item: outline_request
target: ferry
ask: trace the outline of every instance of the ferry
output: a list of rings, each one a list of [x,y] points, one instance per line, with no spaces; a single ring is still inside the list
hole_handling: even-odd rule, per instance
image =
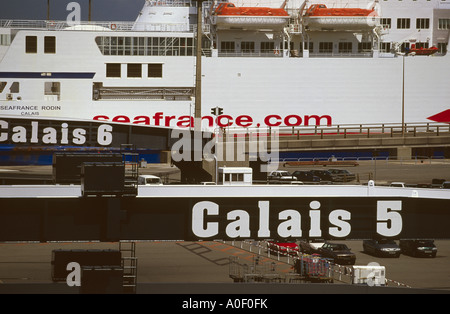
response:
[[[199,11],[195,0],[146,0],[135,21],[108,21],[0,20],[0,117],[52,118],[62,122],[71,119],[117,122],[144,126],[190,128],[194,126],[194,112],[200,109],[202,129],[231,128],[304,127],[319,126],[431,122],[450,123],[450,110],[448,80],[450,61],[447,49],[450,31],[450,1],[446,0],[285,0],[257,1],[253,0],[203,1]],[[201,58],[196,58],[196,34],[202,35]],[[201,77],[197,78],[196,70],[201,65]],[[197,32],[198,19],[202,28]],[[201,97],[201,108],[196,100]]]

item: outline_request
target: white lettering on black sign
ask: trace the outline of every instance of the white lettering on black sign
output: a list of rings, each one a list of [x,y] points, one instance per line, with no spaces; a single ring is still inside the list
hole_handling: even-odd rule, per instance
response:
[[[17,144],[52,144],[65,145],[69,144],[82,145],[86,144],[88,130],[84,128],[70,128],[67,122],[61,123],[60,127],[40,127],[39,122],[37,121],[32,121],[29,126],[21,125],[17,125],[10,128],[9,123],[3,120],[0,120],[0,143],[8,141]],[[102,146],[107,146],[111,144],[113,139],[112,132],[112,126],[103,124],[97,128],[97,143]]]
[[[301,226],[302,217],[300,211],[293,209],[285,209],[278,212],[276,224],[274,229],[274,221],[269,224],[270,210],[270,201],[258,201],[258,218],[252,218],[248,211],[241,209],[234,209],[226,213],[226,222],[220,219],[220,211],[219,204],[211,201],[201,201],[194,204],[192,211],[192,231],[195,236],[201,238],[211,238],[219,235],[220,230],[224,230],[226,237],[233,238],[248,238],[252,236],[251,223],[251,219],[258,219],[257,234],[257,238],[270,238],[274,237],[289,238],[299,238],[303,236],[307,236],[311,238],[318,237],[322,237],[321,220],[321,204],[317,201],[310,202],[309,207],[309,219],[310,229],[305,233]],[[402,201],[392,200],[377,201],[376,231],[379,235],[390,237],[399,235],[402,230],[402,218],[400,213],[402,206]],[[342,208],[338,208],[330,211],[328,215],[328,230],[326,230],[329,236],[337,238],[345,238],[349,236],[351,232],[351,212]],[[226,224],[224,227],[220,224]]]

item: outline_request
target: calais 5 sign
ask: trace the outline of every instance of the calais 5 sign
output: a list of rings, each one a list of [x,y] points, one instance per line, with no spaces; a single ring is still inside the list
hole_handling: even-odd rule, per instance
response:
[[[332,208],[328,206],[322,209],[322,202],[313,199],[302,209],[287,208],[283,210],[278,203],[272,210],[270,201],[257,201],[257,210],[231,209],[226,205],[221,209],[218,203],[211,201],[199,201],[192,206],[192,233],[199,238],[210,238],[214,237],[235,238],[299,238],[303,237],[312,238],[330,237],[335,238],[348,238],[352,231],[352,211],[356,215],[354,219],[358,230],[365,222],[364,213],[354,208],[349,209],[341,208]],[[402,205],[402,200],[378,200],[376,204],[376,210],[375,225],[367,226],[369,231],[375,229],[376,234],[385,237],[396,237],[401,233],[403,224],[401,215]],[[374,211],[367,209],[366,214]]]

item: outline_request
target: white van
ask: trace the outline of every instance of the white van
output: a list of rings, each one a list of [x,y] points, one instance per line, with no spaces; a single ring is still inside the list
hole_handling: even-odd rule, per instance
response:
[[[138,178],[138,185],[163,185],[161,178],[157,177],[159,176],[151,175],[140,175]]]
[[[352,266],[353,269],[352,274],[352,284],[362,285],[377,286],[386,286],[386,278],[385,274],[386,274],[385,266],[375,265],[370,265],[365,266]]]

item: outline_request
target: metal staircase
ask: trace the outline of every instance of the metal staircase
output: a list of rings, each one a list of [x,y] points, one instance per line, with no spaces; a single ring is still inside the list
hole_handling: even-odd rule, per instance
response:
[[[136,247],[136,243],[127,241],[125,242],[119,241],[119,250],[121,253],[122,258],[123,278],[123,289],[124,293],[136,293],[137,283],[137,266]]]
[[[138,174],[139,162],[138,164],[139,154],[135,153],[135,149],[134,145],[130,144],[121,144],[121,153],[123,157],[123,162],[125,166],[124,187],[124,196],[136,196],[138,187]]]

